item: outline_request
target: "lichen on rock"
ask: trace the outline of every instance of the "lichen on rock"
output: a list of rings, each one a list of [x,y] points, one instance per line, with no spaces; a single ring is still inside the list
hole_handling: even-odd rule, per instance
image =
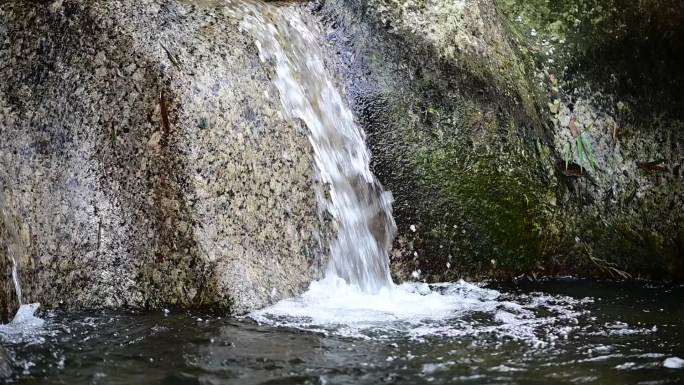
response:
[[[19,261],[26,300],[40,302],[48,308],[57,306],[98,308],[184,306],[213,306],[243,312],[298,293],[316,276],[323,245],[315,236],[322,230],[317,211],[311,150],[305,128],[288,123],[280,108],[278,96],[251,38],[239,29],[240,18],[231,11],[229,3],[170,1],[64,1],[52,3],[10,1],[0,4],[0,73],[5,80],[0,85],[0,208],[13,212],[30,235],[28,252]]]

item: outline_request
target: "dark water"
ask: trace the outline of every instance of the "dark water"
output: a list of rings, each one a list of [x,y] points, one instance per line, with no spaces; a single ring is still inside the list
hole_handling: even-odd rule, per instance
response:
[[[508,300],[514,301],[533,292],[586,299],[574,304],[578,316],[554,323],[554,328],[566,330],[560,334],[544,328],[535,332],[541,344],[485,331],[498,321],[488,314],[475,311],[460,317],[458,321],[485,332],[456,337],[432,336],[409,338],[399,333],[377,331],[377,338],[355,338],[259,325],[248,319],[229,319],[190,313],[50,313],[43,316],[48,322],[39,332],[3,343],[9,350],[17,365],[17,376],[11,381],[20,384],[403,384],[553,384],[684,384],[684,369],[663,368],[664,359],[677,356],[684,358],[684,287],[643,284],[620,284],[567,280],[494,287]],[[536,311],[543,313],[546,307],[542,306]]]

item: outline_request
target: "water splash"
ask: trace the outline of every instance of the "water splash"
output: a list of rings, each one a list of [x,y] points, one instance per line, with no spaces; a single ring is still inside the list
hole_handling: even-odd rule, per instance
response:
[[[383,289],[375,294],[362,292],[339,278],[329,276],[320,281],[313,282],[308,291],[299,297],[282,301],[268,308],[251,313],[249,317],[260,323],[306,330],[325,334],[366,339],[409,339],[420,341],[435,337],[457,338],[485,336],[503,340],[518,341],[538,348],[542,348],[552,345],[554,341],[566,339],[575,330],[579,319],[587,315],[584,306],[594,301],[590,298],[576,299],[570,297],[538,293],[510,296],[500,292],[463,281],[430,285],[423,283],[406,283]]]
[[[33,342],[39,343],[43,341],[44,334],[46,331],[44,328],[45,320],[35,315],[41,304],[35,303],[31,304],[24,304],[20,306],[11,322],[7,324],[0,324],[0,342],[10,343],[14,344],[18,343]]]
[[[392,195],[383,188],[370,170],[370,155],[365,143],[365,134],[355,122],[352,113],[345,103],[324,66],[320,43],[317,37],[304,22],[295,8],[275,6],[256,2],[239,2],[236,7],[243,12],[242,28],[253,35],[262,61],[272,64],[275,68],[274,84],[279,91],[283,109],[290,119],[303,121],[310,131],[309,138],[313,148],[318,178],[330,188],[329,195],[319,193],[319,207],[333,216],[337,229],[337,236],[331,244],[327,275],[340,277],[350,284],[372,294],[392,286],[387,253],[395,234],[396,228],[391,212]]]

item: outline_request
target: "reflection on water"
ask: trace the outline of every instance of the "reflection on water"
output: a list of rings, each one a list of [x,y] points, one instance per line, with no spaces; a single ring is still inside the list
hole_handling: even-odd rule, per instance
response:
[[[2,337],[18,368],[17,384],[348,384],[448,384],[461,381],[476,384],[517,383],[524,384],[573,383],[624,384],[629,383],[674,384],[684,382],[684,369],[667,369],[664,364],[684,355],[684,288],[641,285],[624,285],[567,280],[505,287],[474,288],[465,283],[451,288],[486,305],[453,309],[452,315],[433,322],[420,320],[425,308],[415,301],[410,309],[385,311],[383,318],[395,311],[396,322],[378,321],[372,313],[355,325],[348,322],[326,322],[309,314],[309,321],[288,328],[257,323],[249,318],[237,320],[189,313],[169,313],[139,314],[131,313],[45,314],[46,324],[36,338],[10,341]],[[292,322],[292,318],[280,318],[281,323]]]

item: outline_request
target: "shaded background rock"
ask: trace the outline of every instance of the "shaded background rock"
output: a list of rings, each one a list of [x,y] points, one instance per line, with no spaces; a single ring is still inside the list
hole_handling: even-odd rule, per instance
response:
[[[522,274],[573,274],[622,278],[624,273],[655,278],[682,277],[682,186],[681,73],[681,5],[668,1],[653,6],[653,12],[639,13],[641,2],[581,1],[562,5],[543,2],[476,0],[461,1],[325,0],[312,5],[313,12],[328,29],[325,37],[331,46],[331,65],[337,67],[351,103],[367,133],[379,180],[394,193],[399,234],[393,257],[394,274],[403,279],[451,280],[462,277],[510,277]],[[556,37],[553,45],[551,36],[563,29],[553,19],[554,7],[571,9],[574,33]],[[579,159],[570,119],[591,147],[596,170],[583,157]],[[607,25],[614,22],[620,27],[584,28],[586,22]],[[525,18],[525,12],[541,12],[534,25]],[[622,132],[619,144],[611,143],[616,128]],[[566,143],[570,143],[568,165],[565,169]],[[597,19],[602,4],[607,12]]]
[[[289,125],[281,112],[277,92],[272,86],[251,39],[239,31],[239,20],[224,3],[172,1],[64,1],[50,3],[11,1],[0,4],[0,148],[0,207],[3,212],[1,227],[12,226],[22,243],[17,257],[25,301],[39,302],[48,307],[104,307],[221,306],[239,313],[300,292],[315,277],[322,245],[317,236],[321,227],[316,207],[311,151],[305,127]],[[12,238],[2,237],[2,309],[16,307],[6,251]]]
[[[519,34],[521,43],[529,47],[548,100],[556,152],[587,168],[587,177],[564,180],[567,190],[562,190],[563,214],[568,228],[577,239],[574,249],[578,249],[592,260],[597,258],[606,260],[599,265],[624,269],[636,275],[658,278],[684,278],[684,235],[682,202],[684,191],[681,168],[684,154],[684,42],[684,3],[676,1],[583,0],[572,4],[560,3],[524,2],[505,0],[498,2],[513,23],[513,30]],[[577,136],[587,143],[595,164],[579,158]]]

